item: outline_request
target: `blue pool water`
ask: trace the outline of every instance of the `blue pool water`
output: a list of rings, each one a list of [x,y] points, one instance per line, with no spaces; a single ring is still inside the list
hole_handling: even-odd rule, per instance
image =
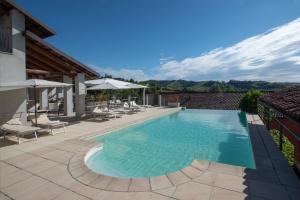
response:
[[[188,109],[188,110],[178,112],[126,128],[93,138],[93,140],[103,143],[103,149],[90,156],[86,163],[89,168],[96,172],[114,177],[127,178],[137,178],[157,176],[173,172],[181,169],[189,165],[194,160],[206,160],[229,164],[254,168],[255,166],[253,159],[252,149],[248,132],[245,113],[237,111]]]

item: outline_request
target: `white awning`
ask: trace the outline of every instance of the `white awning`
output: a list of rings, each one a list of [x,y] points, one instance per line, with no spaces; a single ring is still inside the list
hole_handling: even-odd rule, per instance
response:
[[[102,79],[92,80],[84,82],[89,86],[93,86],[86,89],[89,90],[97,90],[120,89],[131,89],[148,88],[145,86],[128,82],[122,81],[117,80],[108,78],[104,78]]]
[[[42,88],[59,87],[65,87],[73,85],[59,82],[50,81],[38,79],[28,79],[30,80],[12,82],[4,83],[0,83],[0,91],[15,90],[15,89],[28,88]]]

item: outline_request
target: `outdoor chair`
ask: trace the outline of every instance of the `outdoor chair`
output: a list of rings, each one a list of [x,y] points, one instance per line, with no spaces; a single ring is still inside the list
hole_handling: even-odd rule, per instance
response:
[[[146,107],[141,106],[137,104],[136,103],[135,101],[131,101],[130,104],[130,106],[138,110],[138,111],[142,111],[146,109]]]
[[[99,107],[95,107],[92,112],[92,115],[95,117],[99,117],[103,119],[118,118],[121,116],[119,114],[114,112],[115,111],[110,110],[106,109],[108,110],[100,109]]]
[[[54,135],[58,133],[65,132],[66,132],[66,127],[68,124],[68,122],[62,122],[58,120],[56,121],[51,121],[46,114],[40,114],[37,119],[37,126],[42,128],[46,128],[50,133],[52,135]],[[59,129],[61,128],[64,130],[62,131],[54,132],[54,129]],[[32,119],[32,123],[35,124],[35,119]]]
[[[25,137],[23,136],[34,134],[36,140],[37,138],[37,131],[41,130],[41,128],[37,127],[28,126],[23,124],[19,119],[20,118],[15,118],[8,121],[0,127],[0,130],[3,132],[4,140],[7,133],[12,134],[16,134],[18,141],[19,145],[21,142],[20,137]]]

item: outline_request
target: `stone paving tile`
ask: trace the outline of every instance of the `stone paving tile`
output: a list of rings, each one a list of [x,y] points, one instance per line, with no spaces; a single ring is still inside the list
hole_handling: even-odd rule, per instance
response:
[[[98,178],[99,174],[96,173],[92,171],[90,171],[86,173],[81,176],[80,176],[76,179],[85,184],[89,184],[90,183]]]
[[[154,190],[166,188],[173,186],[172,184],[166,176],[158,176],[156,177],[151,177],[150,179],[151,189]]]
[[[129,187],[129,191],[133,192],[144,191],[148,191],[152,190],[150,188],[150,180],[148,179],[132,179]]]
[[[212,187],[207,185],[201,184],[194,182],[189,182],[178,186],[175,192],[174,191],[173,197],[183,200],[209,200],[212,188]]]
[[[238,192],[242,192],[247,193],[248,189],[248,186],[244,178],[236,176],[225,174],[218,174],[216,177],[215,182],[215,186]]]
[[[57,197],[52,200],[89,200],[89,198],[83,196],[68,190],[67,191],[63,193]]]
[[[22,161],[18,161],[20,162],[15,163],[16,166],[23,169],[27,169],[31,167],[32,166],[34,166],[39,164],[45,161],[45,159],[40,157],[35,157]]]
[[[284,187],[280,185],[264,182],[250,180],[249,183],[249,190],[250,194],[251,194],[269,199],[276,200],[289,200],[288,195]]]
[[[288,186],[298,188],[300,189],[300,181],[296,174],[293,172],[280,171],[276,171],[277,174],[281,183]]]
[[[28,153],[24,153],[20,154],[16,156],[11,157],[7,159],[5,159],[5,161],[11,164],[15,164],[19,162],[34,158],[35,158],[35,156]]]
[[[192,166],[200,170],[205,170],[207,169],[209,165],[209,161],[203,160],[194,160],[191,164]]]
[[[98,189],[94,189],[96,188],[89,187],[80,183],[81,182],[77,182],[69,189],[72,190],[74,192],[78,193],[86,197],[91,198],[92,198],[98,195],[101,191]]]
[[[191,179],[186,176],[188,175],[186,175],[180,171],[178,171],[167,175],[169,179],[172,183],[174,185],[178,185],[189,181]]]
[[[288,193],[291,200],[299,200],[300,194],[300,189],[297,189],[288,187],[287,190]]]
[[[25,142],[20,145],[14,145],[13,148],[17,150],[20,150],[24,152],[30,152],[37,149],[41,148],[43,146],[40,146],[37,140],[29,140],[29,142]]]
[[[56,166],[46,170],[42,171],[39,173],[40,175],[41,176],[59,185],[69,188],[77,182],[74,178],[73,179],[67,170],[67,167],[64,165],[60,164]]]
[[[182,172],[190,178],[193,179],[199,177],[202,173],[203,172],[191,166],[187,166],[189,167],[184,167],[186,168],[179,170]]]
[[[3,188],[2,191],[14,199],[22,199],[23,195],[30,194],[32,190],[36,189],[37,188],[41,185],[47,182],[45,179],[40,178],[36,176],[33,176],[23,181],[17,183],[11,186]]]
[[[167,188],[165,189],[155,190],[155,193],[157,193],[167,196],[172,197],[174,193],[176,190],[176,186],[172,186],[174,187]]]
[[[133,200],[173,200],[173,198],[171,198],[161,195],[150,192],[137,192],[139,193],[134,193],[132,197]]]
[[[248,199],[252,200],[270,200],[265,198],[254,196],[255,195],[251,195],[246,198],[248,200]],[[248,197],[249,197],[250,198],[248,198]]]
[[[40,173],[41,172],[45,170],[49,169],[58,165],[59,165],[59,163],[51,161],[52,160],[46,160],[45,158],[45,160],[39,163],[32,166],[26,168],[26,170],[34,174],[39,175]]]
[[[238,176],[243,176],[244,174],[244,168],[231,165],[218,163],[211,162],[209,166],[208,170],[217,172],[221,173],[225,173]]]
[[[52,199],[66,191],[65,189],[53,183],[49,182],[46,183],[31,191],[26,194],[22,195],[21,198],[23,200],[52,200]]]
[[[7,197],[7,196],[0,192],[0,199],[3,200],[11,200],[11,198]]]
[[[55,148],[55,149],[64,151],[68,152],[72,152],[74,153],[82,151],[84,148],[85,147],[77,144],[74,144],[66,142],[60,142],[62,143],[55,144],[49,147],[54,148]]]
[[[31,174],[22,170],[18,170],[10,174],[1,174],[0,183],[0,189],[1,189],[8,186],[15,184],[28,178],[32,176]]]
[[[80,176],[84,175],[84,174],[89,172],[90,170],[84,165],[80,166],[79,168],[77,168],[70,170],[71,173],[74,178],[80,177]]]
[[[246,169],[245,172],[244,178],[246,178],[248,180],[256,180],[261,181],[272,182],[279,183],[279,180],[277,175],[273,169],[274,168],[265,168],[261,169]]]
[[[267,168],[273,168],[272,162],[270,158],[263,156],[255,156],[255,159],[256,169]]]
[[[44,147],[40,148],[30,152],[32,154],[38,155],[39,156],[43,156],[43,155],[48,153],[54,150],[55,149],[47,147]]]
[[[59,150],[56,150],[52,151],[43,155],[43,157],[51,160],[54,161],[64,164],[68,164],[70,159],[74,154],[69,152]]]
[[[202,172],[204,173],[200,175],[201,176],[193,180],[194,181],[204,184],[212,186],[214,186],[215,181],[216,177],[218,174],[219,173],[208,171],[204,171],[206,172]]]
[[[0,177],[2,177],[2,176],[10,174],[15,172],[19,170],[19,169],[9,164],[2,162],[0,162]]]
[[[93,196],[93,200],[133,200],[135,195],[135,193],[131,192],[117,192],[105,191],[101,191],[99,194],[94,197]]]
[[[129,186],[130,182],[130,179],[125,179],[113,178],[112,180],[106,188],[107,190],[116,191],[128,191]]]
[[[246,194],[241,193],[228,190],[220,188],[214,188],[212,192],[210,200],[244,200],[249,199]]]
[[[98,178],[96,179],[90,183],[90,185],[96,188],[100,188],[103,189],[107,187],[109,185],[113,179],[112,177],[100,175],[101,176],[96,177]]]

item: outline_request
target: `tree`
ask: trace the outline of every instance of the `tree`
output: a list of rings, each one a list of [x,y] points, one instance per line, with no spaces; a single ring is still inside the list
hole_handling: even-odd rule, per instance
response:
[[[241,99],[239,107],[242,111],[250,113],[257,113],[257,102],[258,98],[263,94],[258,90],[252,90],[248,91],[242,99]]]

